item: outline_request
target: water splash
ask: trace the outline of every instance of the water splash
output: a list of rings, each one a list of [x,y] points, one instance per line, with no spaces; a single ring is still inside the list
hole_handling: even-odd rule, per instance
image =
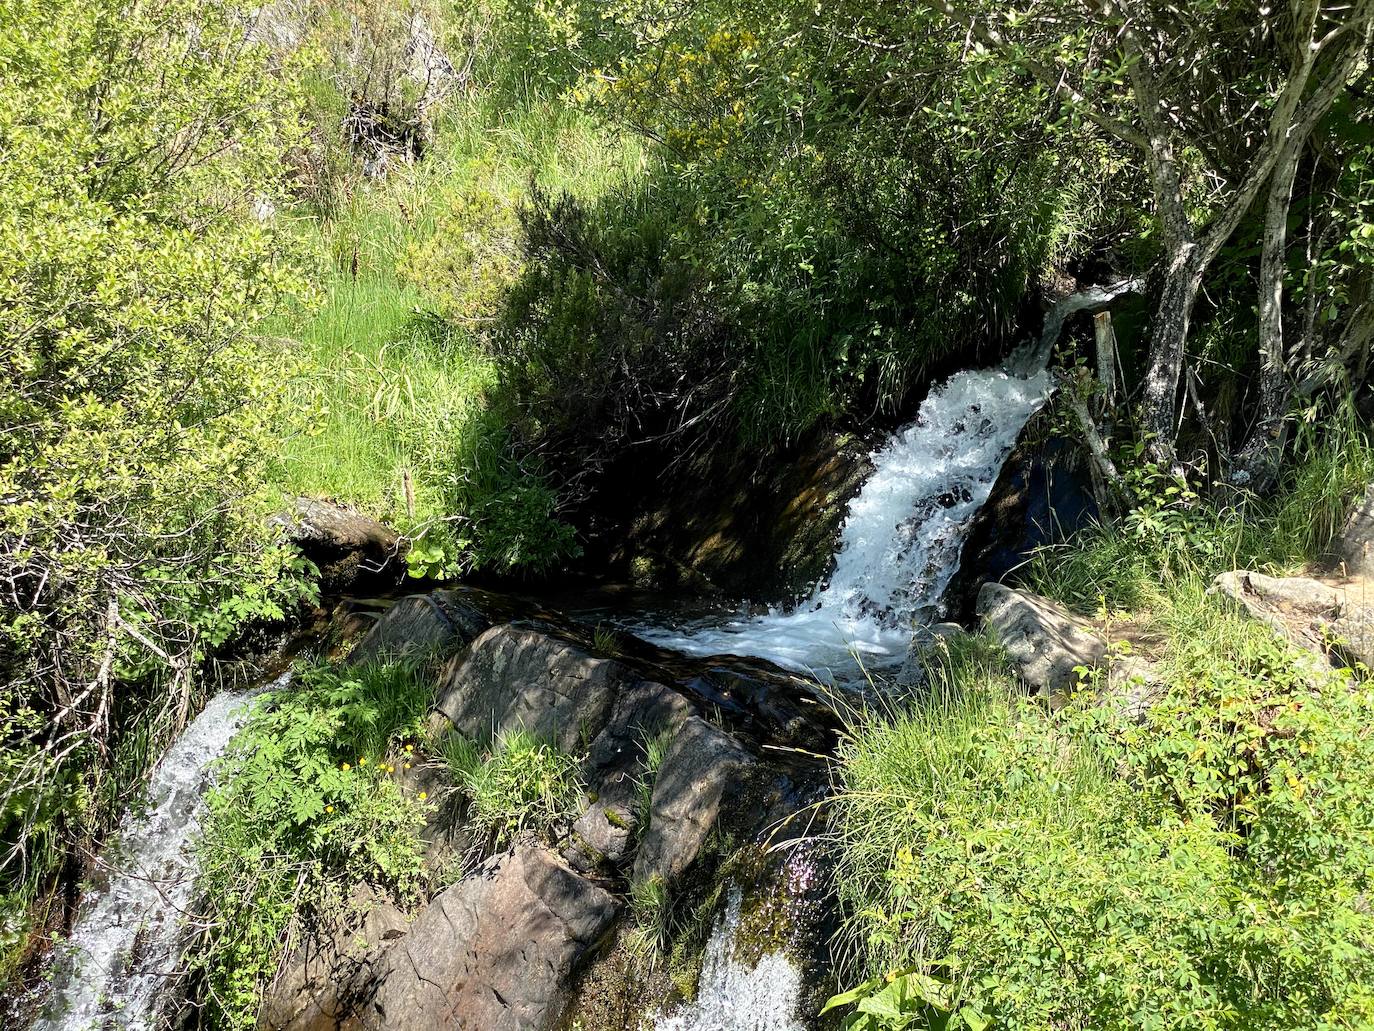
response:
[[[158,1006],[169,978],[175,973],[183,945],[180,918],[191,898],[196,867],[189,847],[203,815],[209,768],[247,718],[247,703],[255,691],[229,691],[214,696],[163,757],[150,778],[147,810],[125,814],[114,845],[101,857],[108,883],[88,895],[56,964],[53,990],[33,1031],[84,1031],[113,1029],[144,1031],[155,1026]],[[282,688],[290,679],[288,672],[271,685]]]
[[[852,673],[855,655],[866,664],[883,667],[905,658],[914,626],[937,617],[940,600],[956,570],[971,519],[984,504],[1023,427],[1049,396],[1050,378],[1039,355],[1030,354],[1008,369],[967,371],[956,374],[926,397],[915,421],[894,435],[872,458],[875,470],[849,506],[833,576],[794,610],[674,629],[642,628],[637,632],[661,645],[700,655],[724,653],[757,656],[831,680]]]
[[[736,957],[736,938],[740,927],[742,891],[733,887],[725,913],[719,918],[706,948],[697,998],[671,1015],[659,1016],[654,1023],[654,1031],[802,1031],[802,1025],[794,1016],[800,989],[800,973],[782,952],[767,953],[753,966],[747,966]]]

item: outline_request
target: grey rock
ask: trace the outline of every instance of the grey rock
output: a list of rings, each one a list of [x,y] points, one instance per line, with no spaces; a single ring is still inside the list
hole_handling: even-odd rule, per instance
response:
[[[1347,576],[1374,580],[1374,487],[1371,487],[1349,518],[1341,535],[1335,543],[1334,554],[1338,562],[1342,563]]]
[[[671,882],[694,862],[705,840],[720,818],[722,806],[729,798],[743,794],[755,760],[733,737],[696,716],[683,722],[657,774],[651,798],[649,827],[645,829],[635,860],[634,879],[640,883],[655,877]]]
[[[988,582],[979,590],[977,613],[982,623],[1000,643],[1022,679],[1029,687],[1054,699],[1071,693],[1078,685],[1077,667],[1098,667],[1106,655],[1106,643],[1102,637],[1055,603],[1033,594]]]
[[[589,870],[598,866],[618,864],[626,858],[638,824],[640,791],[646,775],[646,753],[649,742],[659,734],[676,732],[694,712],[693,706],[678,692],[651,682],[640,682],[625,689],[617,699],[610,720],[593,742],[582,768],[582,779],[593,799],[573,824],[571,838],[564,854],[576,869]]]
[[[1253,617],[1265,623],[1294,645],[1324,658],[1333,653],[1349,661],[1374,666],[1374,597],[1367,597],[1367,583],[1362,580],[1332,584],[1308,577],[1278,578],[1259,573],[1241,570],[1221,574],[1215,578],[1212,590],[1238,603]]]
[[[436,591],[403,597],[381,615],[348,657],[352,663],[377,660],[392,660],[438,653],[450,655],[469,644],[491,625],[491,621],[477,608],[452,591]]]
[[[353,918],[345,920],[331,935],[310,937],[289,956],[260,1006],[258,1024],[262,1031],[333,1031],[347,1023],[356,1005],[373,990],[386,948],[409,929],[405,916],[390,903],[374,895],[365,885],[355,891],[347,911]]]
[[[361,1027],[401,1031],[430,1031],[439,1027],[477,1031],[529,1031],[554,1027],[566,1006],[574,973],[607,933],[619,909],[614,898],[540,849],[524,845],[485,864],[434,899],[415,920],[408,933],[389,949],[374,998],[356,1013]]]
[[[380,522],[351,507],[313,498],[297,498],[292,503],[291,510],[271,517],[267,522],[282,529],[286,538],[319,567],[322,585],[327,592],[346,591],[363,579],[396,578],[402,571],[405,545],[397,533]]]
[[[581,751],[606,725],[619,690],[639,680],[630,669],[615,660],[597,657],[570,642],[541,629],[506,624],[488,630],[475,640],[466,654],[450,660],[441,677],[437,708],[460,732],[477,741],[523,729],[569,753]]]

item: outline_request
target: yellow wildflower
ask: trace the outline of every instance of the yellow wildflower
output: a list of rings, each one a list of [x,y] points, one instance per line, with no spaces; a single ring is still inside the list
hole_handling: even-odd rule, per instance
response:
[[[418,798],[422,801],[426,800],[428,796],[427,797],[427,792],[421,790],[418,794]]]
[[[341,766],[341,770],[345,772],[349,771],[351,768],[350,763],[344,762]]]
[[[334,811],[334,807],[331,805],[327,805],[324,810],[326,814],[332,814]]]

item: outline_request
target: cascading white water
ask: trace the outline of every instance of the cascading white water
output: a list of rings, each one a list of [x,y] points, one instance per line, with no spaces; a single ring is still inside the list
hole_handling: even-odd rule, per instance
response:
[[[643,636],[659,644],[697,655],[726,654],[757,656],[831,680],[853,669],[855,655],[868,666],[899,663],[906,655],[914,626],[936,617],[941,596],[955,572],[969,524],[988,496],[1022,428],[1048,396],[1050,379],[1041,356],[1033,356],[1029,368],[959,372],[929,394],[915,419],[872,456],[874,471],[849,506],[833,576],[795,609],[702,626],[638,629]]]
[[[244,722],[253,691],[229,691],[214,696],[163,757],[149,781],[148,809],[125,814],[114,845],[100,857],[108,881],[86,898],[57,962],[52,992],[33,1031],[87,1031],[112,1028],[143,1031],[154,1026],[161,994],[182,953],[181,917],[191,898],[195,869],[189,846],[199,827],[210,766]],[[278,678],[273,687],[286,686],[290,673]]]
[[[736,886],[731,892],[725,913],[719,918],[707,945],[696,999],[670,1015],[661,1015],[654,1021],[654,1031],[802,1031],[795,1012],[800,986],[800,973],[782,952],[766,953],[755,966],[748,966],[736,957],[736,939],[740,925],[742,894]]]

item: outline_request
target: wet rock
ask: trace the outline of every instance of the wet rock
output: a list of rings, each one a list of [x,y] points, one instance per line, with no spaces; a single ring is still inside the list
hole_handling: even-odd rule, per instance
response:
[[[1000,643],[1023,681],[1034,691],[1055,700],[1071,694],[1078,684],[1077,667],[1097,667],[1106,655],[1106,644],[1102,637],[1062,608],[1047,599],[995,583],[987,583],[980,590],[977,603],[977,614],[982,623]]]
[[[438,653],[451,655],[474,640],[491,625],[490,618],[455,591],[435,591],[402,598],[381,615],[348,657],[352,663],[415,657]]]
[[[615,660],[596,656],[570,641],[540,628],[507,624],[489,629],[474,641],[466,655],[451,659],[440,680],[437,709],[463,734],[478,741],[523,729],[569,753],[579,752],[606,726],[619,691],[641,679],[627,666]]]
[[[730,798],[742,796],[756,761],[732,736],[695,716],[683,722],[657,774],[651,798],[649,826],[645,829],[634,864],[634,880],[644,882],[655,876],[669,882],[683,873],[696,858],[706,838],[720,818],[722,807]]]
[[[351,507],[313,498],[296,498],[289,512],[272,517],[269,522],[283,528],[287,539],[320,568],[322,589],[326,594],[355,589],[362,583],[396,582],[404,571],[404,545],[398,534],[392,529]]]
[[[359,1026],[397,1031],[431,1031],[437,1027],[489,1031],[528,1031],[553,1027],[563,1014],[574,973],[609,930],[618,910],[616,899],[539,848],[524,846],[488,862],[434,899],[419,915],[406,935],[389,949],[374,997],[358,1012]]]

